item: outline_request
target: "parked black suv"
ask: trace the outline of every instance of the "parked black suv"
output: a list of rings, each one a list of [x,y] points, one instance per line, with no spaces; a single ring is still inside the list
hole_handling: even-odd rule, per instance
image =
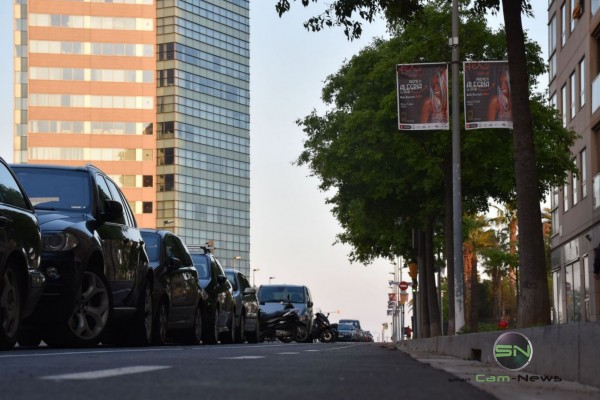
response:
[[[168,334],[172,334],[173,340],[189,344],[199,344],[202,339],[202,299],[197,270],[194,267],[191,256],[186,246],[180,238],[172,232],[164,230],[146,229],[141,230],[149,260],[149,264],[153,271],[154,304],[156,304],[155,311],[153,335],[152,340],[154,345],[161,345],[165,343]]]
[[[12,167],[32,201],[40,223],[43,247],[41,269],[46,277],[45,289],[34,313],[24,321],[24,329],[19,339],[19,344],[32,345],[42,339],[51,346],[93,346],[103,339],[108,327],[122,328],[114,339],[132,344],[145,345],[151,341],[152,319],[151,282],[147,256],[141,234],[126,199],[115,183],[96,167],[90,165],[82,167],[19,164]],[[117,325],[120,320],[128,323],[124,325]]]
[[[45,278],[38,270],[42,248],[39,224],[31,204],[25,192],[4,160],[0,156],[0,351],[13,347],[17,340],[23,318],[28,316],[32,311],[42,292]]]
[[[235,318],[237,322],[235,328],[236,342],[241,343],[245,342],[246,340],[250,343],[257,343],[260,338],[259,311],[256,289],[252,287],[243,273],[235,269],[225,268],[224,271],[233,289],[233,294],[235,305]]]
[[[233,298],[232,287],[225,274],[220,263],[217,259],[210,251],[209,247],[202,247],[200,251],[190,248],[193,262],[198,274],[203,297],[203,343],[208,344],[216,344],[219,340],[223,343],[233,343],[235,339],[235,304]]]

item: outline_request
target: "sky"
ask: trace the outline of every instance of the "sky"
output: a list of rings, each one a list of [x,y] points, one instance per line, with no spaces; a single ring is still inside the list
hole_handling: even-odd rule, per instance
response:
[[[321,90],[327,76],[337,72],[341,65],[377,37],[386,36],[383,22],[363,25],[362,39],[349,42],[339,27],[317,33],[307,32],[301,24],[308,18],[321,12],[327,1],[321,1],[304,9],[299,1],[292,2],[292,11],[279,18],[275,11],[276,0],[252,0],[250,13],[251,37],[251,238],[250,281],[257,284],[282,283],[307,285],[311,291],[316,308],[330,313],[330,322],[336,322],[340,319],[360,319],[363,329],[371,330],[376,340],[381,339],[382,323],[391,321],[386,312],[389,289],[388,283],[393,277],[394,265],[388,260],[379,260],[368,266],[348,262],[350,247],[334,244],[335,235],[342,231],[325,201],[328,196],[318,190],[319,179],[309,176],[308,168],[292,165],[303,149],[304,134],[294,121],[307,115],[314,109],[321,113],[326,109],[321,100]],[[12,1],[0,1],[0,117],[0,156],[12,162],[13,138]],[[539,42],[547,60],[547,22],[546,1],[532,0],[535,19],[524,18],[523,22],[531,37]],[[490,18],[490,26],[498,26],[502,18]],[[403,270],[403,279],[408,280],[407,271]]]

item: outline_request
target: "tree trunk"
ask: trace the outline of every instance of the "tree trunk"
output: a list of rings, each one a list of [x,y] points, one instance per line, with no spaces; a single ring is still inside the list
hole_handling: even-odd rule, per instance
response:
[[[471,278],[472,258],[475,256],[469,243],[465,242],[463,245],[463,267],[464,271],[463,280],[464,303],[465,321],[465,326],[470,328],[471,324],[471,310],[472,304],[471,293],[472,295],[471,286]]]
[[[550,324],[550,304],[545,259],[540,206],[538,177],[533,140],[532,118],[530,109],[527,65],[525,54],[524,35],[521,17],[522,1],[502,0],[507,45],[513,116],[513,130],[515,154],[515,167],[519,240],[520,291],[517,318],[517,327],[521,328],[525,327]]]
[[[440,309],[436,287],[435,279],[434,258],[433,235],[433,224],[430,220],[427,225],[424,237],[425,241],[425,263],[427,271],[427,291],[430,328],[430,336],[434,337],[441,336]]]
[[[418,240],[418,271],[419,285],[418,296],[420,301],[419,304],[419,312],[420,320],[419,327],[420,329],[419,338],[427,338],[431,336],[430,326],[428,297],[427,270],[425,263],[425,236],[423,231],[419,230],[417,234]]]
[[[470,323],[469,327],[471,332],[478,332],[478,309],[479,311],[478,302],[478,273],[477,268],[478,266],[477,255],[475,252],[471,260],[472,264],[470,270],[469,280],[470,280],[470,311]]]

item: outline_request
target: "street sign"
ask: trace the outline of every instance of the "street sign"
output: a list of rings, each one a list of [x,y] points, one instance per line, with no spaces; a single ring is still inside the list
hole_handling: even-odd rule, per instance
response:
[[[399,283],[399,287],[401,291],[405,291],[407,290],[409,285],[408,282],[404,281],[402,281]]]

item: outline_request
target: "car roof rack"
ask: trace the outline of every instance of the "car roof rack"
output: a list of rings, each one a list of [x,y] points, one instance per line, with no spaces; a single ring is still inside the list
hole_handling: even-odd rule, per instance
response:
[[[215,248],[214,246],[214,242],[213,240],[209,240],[209,241],[202,245],[187,245],[189,252],[193,252],[201,250],[206,254],[211,254]]]

